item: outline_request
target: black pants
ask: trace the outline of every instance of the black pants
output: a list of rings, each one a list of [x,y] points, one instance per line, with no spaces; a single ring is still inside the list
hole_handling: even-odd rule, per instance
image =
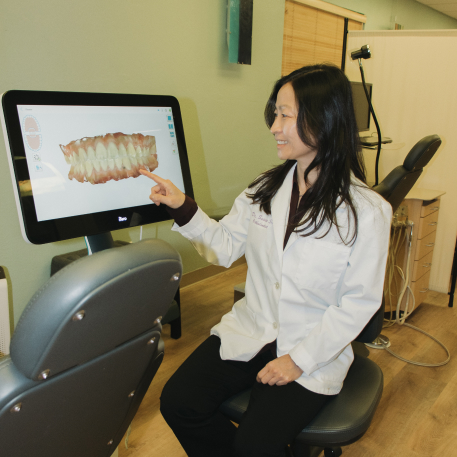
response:
[[[240,457],[281,456],[285,448],[312,419],[325,403],[328,397],[312,392],[295,382],[282,386],[271,386],[256,382],[256,375],[273,357],[270,350],[258,355],[248,362],[225,361],[220,358],[220,338],[211,335],[178,369],[165,385],[161,398],[161,413],[175,434],[189,457]],[[220,404],[233,395],[253,385],[249,406],[238,428],[218,411]]]

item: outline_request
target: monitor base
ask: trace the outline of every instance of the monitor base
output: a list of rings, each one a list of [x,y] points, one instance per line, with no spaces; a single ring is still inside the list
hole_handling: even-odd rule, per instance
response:
[[[88,255],[107,249],[114,247],[114,241],[110,232],[106,232],[108,233],[104,233],[96,235],[85,236],[85,240],[88,252]]]

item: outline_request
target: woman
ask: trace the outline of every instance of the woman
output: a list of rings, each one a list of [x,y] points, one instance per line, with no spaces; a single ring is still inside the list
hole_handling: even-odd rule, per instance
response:
[[[353,359],[351,344],[380,306],[390,232],[391,206],[365,185],[365,177],[353,107],[350,83],[339,68],[328,65],[316,65],[302,68],[279,80],[275,85],[265,110],[266,122],[276,140],[278,155],[284,163],[262,174],[237,198],[230,213],[218,223],[210,218],[170,182],[144,171],[158,184],[151,191],[150,199],[156,204],[167,204],[176,223],[173,228],[190,240],[202,256],[212,263],[227,266],[245,254],[248,267],[245,294],[211,331],[211,335],[184,363],[170,379],[162,392],[161,411],[189,456],[280,456],[289,442],[308,424],[330,396],[338,394]],[[219,405],[232,395],[253,385],[249,407],[238,429],[218,411]]]

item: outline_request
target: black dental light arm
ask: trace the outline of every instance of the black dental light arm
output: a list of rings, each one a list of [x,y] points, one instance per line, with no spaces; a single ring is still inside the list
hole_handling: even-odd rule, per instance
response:
[[[380,129],[372,104],[366,86],[362,62],[362,59],[367,59],[371,58],[371,53],[369,45],[364,45],[358,50],[352,52],[351,55],[352,60],[358,59],[362,81],[366,97],[369,105],[370,111],[373,117],[377,131],[378,139],[377,152],[375,166],[375,185],[377,185],[379,180],[378,175],[379,162],[381,147],[381,142],[382,138]]]

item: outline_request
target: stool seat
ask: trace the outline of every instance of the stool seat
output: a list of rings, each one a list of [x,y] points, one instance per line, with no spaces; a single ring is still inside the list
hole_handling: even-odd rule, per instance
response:
[[[383,375],[379,366],[369,359],[356,354],[340,393],[329,400],[310,424],[298,435],[291,448],[300,449],[304,445],[324,448],[351,444],[361,437],[369,427],[382,394],[383,386]],[[224,402],[220,407],[220,411],[234,422],[239,423],[249,404],[250,390],[246,390]],[[298,457],[301,453],[294,449],[294,454]]]

